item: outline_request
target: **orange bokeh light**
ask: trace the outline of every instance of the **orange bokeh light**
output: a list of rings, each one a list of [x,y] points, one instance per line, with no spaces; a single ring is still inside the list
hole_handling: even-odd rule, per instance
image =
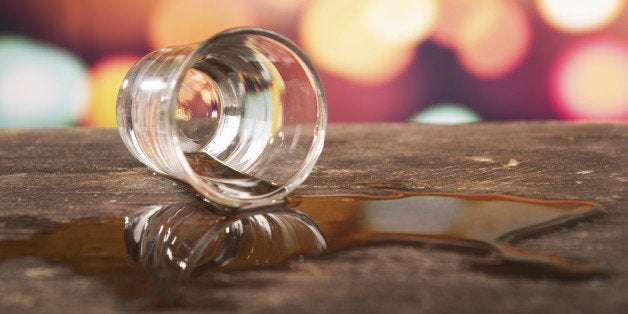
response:
[[[448,0],[443,3],[445,8],[442,16],[442,20],[434,34],[433,38],[438,42],[456,50],[462,66],[468,71],[480,78],[489,79],[498,78],[508,73],[519,65],[529,50],[531,43],[531,27],[527,15],[517,3],[499,0],[460,1]]]
[[[461,30],[467,22],[467,18],[473,14],[473,10],[477,9],[477,6],[483,2],[476,0],[440,0],[441,8],[438,22],[430,38],[442,45],[452,48],[456,47],[458,35]]]
[[[255,12],[264,12],[264,14],[257,14],[256,16],[260,25],[263,27],[290,33],[294,30],[294,26],[298,23],[301,13],[306,6],[315,0],[258,0],[249,2],[255,6]]]
[[[148,37],[150,46],[154,49],[170,46],[194,43],[204,40],[219,32],[229,28],[254,25],[256,20],[252,11],[252,7],[248,2],[242,1],[194,0],[160,0],[154,7],[151,13],[148,25]]]
[[[319,0],[307,7],[301,21],[300,32],[305,50],[317,65],[332,73],[359,82],[369,84],[379,84],[389,81],[403,72],[414,58],[414,48],[431,30],[436,14],[437,4],[421,5],[431,11],[406,12],[413,7],[412,2],[396,0],[388,3],[376,1],[349,0],[345,1]],[[397,3],[406,9],[393,8]],[[418,24],[412,21],[416,19],[422,20]],[[397,23],[393,23],[397,17]]]
[[[576,120],[581,119],[610,120],[624,119],[628,118],[628,42],[612,38],[597,38],[588,40],[578,44],[563,54],[558,60],[553,70],[550,81],[550,91],[553,96],[556,108],[563,117]]]
[[[126,74],[133,64],[139,60],[138,56],[118,56],[108,57],[95,64],[90,70],[89,75],[90,75],[91,91],[89,106],[86,115],[83,119],[83,124],[92,126],[105,127],[116,127],[116,110],[115,110],[118,91],[123,80]]]
[[[366,23],[373,34],[383,41],[404,45],[409,45],[418,43],[430,34],[435,27],[439,11],[438,1],[428,0],[371,0],[366,2]]]

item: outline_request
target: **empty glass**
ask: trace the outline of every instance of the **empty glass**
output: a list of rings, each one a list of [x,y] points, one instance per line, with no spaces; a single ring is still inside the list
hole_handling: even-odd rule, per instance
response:
[[[130,69],[122,84],[117,101],[117,114],[118,128],[123,141],[134,156],[155,171],[186,182],[208,201],[234,209],[269,205],[280,201],[306,179],[323,148],[326,124],[326,103],[320,80],[310,62],[293,42],[271,31],[255,28],[240,28],[225,31],[201,43],[164,48],[150,53]]]

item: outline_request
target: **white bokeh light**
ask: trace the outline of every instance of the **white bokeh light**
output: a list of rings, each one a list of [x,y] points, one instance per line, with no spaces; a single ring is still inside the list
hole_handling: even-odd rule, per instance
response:
[[[609,24],[619,15],[625,5],[625,0],[537,0],[537,7],[541,15],[549,24],[558,29],[567,32],[583,32],[592,31],[603,27]]]

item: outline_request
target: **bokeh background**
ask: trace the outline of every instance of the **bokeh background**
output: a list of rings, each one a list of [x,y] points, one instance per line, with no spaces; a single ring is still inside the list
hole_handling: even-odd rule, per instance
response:
[[[628,8],[625,0],[257,0],[107,0],[0,0],[0,127],[100,126],[115,127],[115,99],[122,78],[131,65],[148,52],[166,46],[201,41],[224,29],[239,26],[257,26],[272,29],[297,42],[311,59],[320,73],[328,96],[330,122],[416,121],[438,123],[452,123],[494,120],[628,120]]]

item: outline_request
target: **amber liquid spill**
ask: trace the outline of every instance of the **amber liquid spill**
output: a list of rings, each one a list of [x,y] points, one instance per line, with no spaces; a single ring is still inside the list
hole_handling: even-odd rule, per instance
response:
[[[574,279],[583,279],[610,274],[607,269],[582,261],[571,261],[562,255],[524,251],[513,246],[517,239],[562,227],[573,222],[604,213],[603,209],[595,203],[582,201],[548,201],[497,195],[416,194],[402,193],[383,197],[361,195],[345,196],[291,196],[284,205],[252,210],[228,216],[213,211],[209,205],[201,202],[177,205],[149,206],[132,217],[87,219],[66,223],[42,223],[47,229],[24,239],[0,241],[0,260],[33,257],[69,267],[78,274],[97,277],[111,284],[118,295],[126,299],[146,300],[135,304],[154,305],[165,298],[153,296],[168,293],[163,284],[181,283],[196,275],[290,265],[295,259],[333,253],[354,247],[379,243],[396,242],[422,245],[431,244],[447,248],[477,251],[479,257],[474,266],[485,271],[498,271],[522,275]]]
[[[313,219],[327,238],[328,252],[339,251],[353,246],[373,244],[379,242],[397,242],[427,244],[445,247],[474,250],[488,254],[486,259],[477,260],[474,264],[476,268],[498,272],[505,271],[523,275],[575,279],[609,275],[608,269],[583,261],[572,261],[560,254],[530,252],[515,248],[513,244],[524,237],[547,232],[585,218],[596,216],[605,212],[601,205],[591,202],[530,199],[503,195],[421,194],[401,194],[383,197],[357,196],[303,197],[293,199],[300,209]]]

